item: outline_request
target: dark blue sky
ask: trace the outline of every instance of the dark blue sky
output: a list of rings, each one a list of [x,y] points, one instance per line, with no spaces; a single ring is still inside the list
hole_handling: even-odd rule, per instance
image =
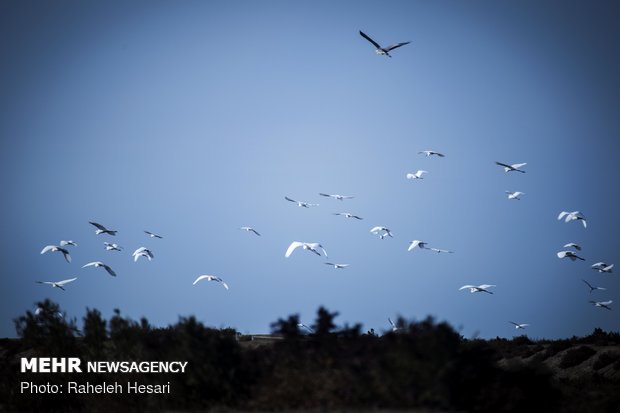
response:
[[[617,210],[620,74],[620,9],[616,2],[520,1],[365,2],[63,1],[1,1],[0,7],[0,183],[4,193],[0,258],[3,265],[0,336],[14,336],[12,319],[47,297],[59,302],[69,317],[81,317],[86,307],[98,308],[108,317],[116,306],[133,318],[144,316],[160,327],[192,313],[208,325],[255,333],[268,331],[270,322],[295,312],[309,325],[319,304],[340,312],[338,323],[362,322],[365,328],[388,329],[387,317],[422,318],[429,314],[450,322],[468,336],[513,336],[514,330],[507,320],[531,324],[529,336],[551,338],[587,334],[595,327],[618,331],[618,316],[588,304],[588,299],[620,301],[618,275],[599,274],[589,268],[595,261],[620,262],[614,236],[620,226]],[[352,264],[338,271],[323,264],[323,259],[301,251],[284,259],[286,247],[293,241],[322,242],[332,261]],[[40,249],[63,239],[75,239],[71,265],[56,254],[39,255]],[[388,57],[378,56],[357,31],[362,30],[382,44],[411,41]],[[555,255],[568,241],[582,244],[585,262],[560,261]],[[555,219],[561,210],[581,210],[588,219],[588,228]],[[456,252],[449,255],[406,249],[413,238]],[[214,283],[191,284],[199,274],[217,274],[231,286],[229,292]],[[461,285],[495,283],[495,295],[457,291]],[[38,280],[58,280],[79,276],[64,292],[34,283]],[[153,248],[154,261],[133,263],[130,252],[141,246]],[[503,172],[494,162],[528,162],[525,174]],[[97,259],[108,263],[119,275],[114,279],[98,269],[80,267]],[[116,237],[95,236],[90,219],[120,231]],[[376,224],[393,229],[394,239],[379,240],[368,232]],[[342,202],[319,197],[319,192],[355,195],[355,199]],[[304,210],[284,200],[284,196],[321,204]],[[421,169],[431,172],[421,181],[406,181],[405,174]],[[104,252],[103,240],[125,246],[123,253]],[[416,153],[429,148],[447,154],[445,158],[426,158]],[[526,192],[521,202],[506,200],[505,189]],[[590,295],[581,279],[608,288]],[[346,220],[333,212],[353,212],[365,220]],[[237,229],[245,225],[256,227],[262,238]],[[163,240],[146,238],[144,229],[163,234]]]

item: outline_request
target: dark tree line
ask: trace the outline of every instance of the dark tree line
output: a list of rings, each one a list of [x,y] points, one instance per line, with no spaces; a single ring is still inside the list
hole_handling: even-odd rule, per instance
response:
[[[86,309],[81,333],[76,326],[76,320],[64,320],[57,304],[47,301],[39,304],[37,314],[28,312],[14,321],[20,340],[5,340],[0,344],[2,384],[0,388],[0,411],[146,411],[169,410],[202,411],[221,408],[256,411],[425,408],[443,411],[585,411],[594,406],[600,412],[618,405],[618,381],[603,379],[592,385],[559,383],[541,363],[513,363],[500,367],[498,361],[503,354],[544,345],[551,349],[554,343],[534,343],[525,337],[508,340],[465,340],[446,322],[438,323],[431,318],[418,322],[397,321],[402,330],[381,336],[362,334],[360,325],[336,327],[334,320],[338,315],[320,307],[310,335],[300,331],[297,314],[272,323],[274,340],[261,344],[239,336],[235,330],[207,328],[193,317],[179,319],[177,323],[166,328],[153,328],[145,318],[137,321],[122,316],[118,309],[108,321],[95,309]],[[188,367],[185,374],[47,374],[19,373],[19,358],[36,357],[79,357],[85,362],[90,360],[145,361],[188,361]],[[134,396],[112,395],[23,395],[19,393],[19,381],[62,384],[71,381],[93,383],[138,381],[143,384],[171,384],[171,394]],[[590,338],[591,343],[620,343],[619,335],[596,330]],[[598,364],[607,365],[615,361],[609,353]],[[588,339],[572,338],[575,343],[587,344]],[[584,359],[590,352],[582,349],[577,356]],[[610,389],[604,398],[600,397],[600,389]],[[588,389],[599,396],[588,398]]]

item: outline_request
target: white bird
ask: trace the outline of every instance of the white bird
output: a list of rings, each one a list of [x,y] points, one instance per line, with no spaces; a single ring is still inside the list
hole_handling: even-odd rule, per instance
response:
[[[59,244],[61,247],[68,246],[77,246],[77,243],[72,240],[61,240]]]
[[[260,236],[260,233],[259,233],[254,229],[251,227],[245,226],[240,228],[241,230],[245,230],[245,231],[254,233],[255,235]]]
[[[511,165],[499,162],[496,161],[495,163],[500,166],[504,167],[505,172],[517,171],[518,172],[524,173],[526,172],[520,169],[520,168],[526,165],[527,165],[527,163],[523,163],[513,164]]]
[[[520,200],[520,196],[525,195],[525,193],[518,191],[507,191],[506,189],[505,193],[508,194],[508,199],[513,199]]]
[[[294,200],[286,196],[285,197],[285,198],[287,201],[295,203],[300,207],[308,208],[311,207],[319,206],[319,204],[307,203],[308,202],[298,201]]]
[[[332,266],[336,269],[343,269],[349,266],[351,264],[340,264],[328,262],[325,262],[324,264]]]
[[[210,275],[199,275],[193,283],[193,286],[202,280],[213,281],[221,283],[225,289],[229,290],[229,286],[220,278],[216,276]]]
[[[336,215],[343,216],[346,218],[353,218],[359,220],[363,220],[363,218],[356,215],[350,214],[352,213],[345,212],[342,212],[338,213],[333,213],[333,215]]]
[[[397,326],[388,316],[388,322],[390,323],[392,332],[396,332],[405,330],[405,328],[401,327],[397,327]]]
[[[43,254],[49,252],[61,252],[63,255],[66,261],[70,263],[71,261],[71,257],[68,250],[59,246],[53,245],[49,245],[44,247],[40,253],[41,254]]]
[[[352,199],[355,197],[353,196],[342,195],[336,194],[331,194],[319,193],[320,196],[328,197],[336,199],[341,201],[345,199]]]
[[[593,286],[588,282],[587,281],[582,279],[582,280],[590,289],[590,293],[591,293],[596,290],[605,290],[607,289],[603,287]]]
[[[393,232],[392,234],[391,230],[386,227],[382,226],[375,226],[369,231],[375,235],[378,235],[380,239],[384,239],[386,236],[393,237]]]
[[[557,253],[558,258],[562,259],[563,258],[568,258],[572,261],[574,261],[577,259],[584,261],[585,261],[585,259],[577,255],[575,252],[571,251],[561,251]]]
[[[614,264],[609,265],[603,262],[599,262],[592,265],[591,268],[596,270],[601,273],[612,273],[613,271]]]
[[[422,170],[417,170],[416,173],[407,173],[406,176],[407,179],[412,179],[410,180],[417,179],[424,179],[423,176],[423,175],[428,173],[428,171]]]
[[[50,285],[54,288],[59,288],[64,291],[66,290],[62,287],[65,285],[76,280],[78,278],[76,277],[73,278],[60,281],[36,281],[36,283],[41,284],[46,284]],[[42,311],[38,311],[39,309],[38,307],[36,312],[35,310],[35,314],[38,315]]]
[[[519,324],[511,321],[508,322],[512,324],[515,326],[515,329],[525,329],[525,328],[530,325],[526,323]]]
[[[579,211],[571,211],[573,212],[562,211],[558,216],[558,220],[564,219],[566,223],[572,221],[581,221],[585,229],[587,226],[587,224],[585,216]]]
[[[138,262],[136,261],[141,257],[146,257],[150,262],[154,257],[153,253],[150,250],[145,247],[140,247],[131,254],[134,258],[134,262]]]
[[[122,247],[115,243],[112,243],[104,242],[105,248],[105,250],[110,251],[121,251],[123,247]]]
[[[565,248],[573,248],[579,251],[581,251],[581,246],[575,243],[571,242],[572,243],[568,243],[563,246]]]
[[[417,240],[413,240],[412,242],[411,240],[409,247],[408,246],[408,251],[410,251],[416,248],[425,249],[427,249],[427,243],[423,241]]]
[[[309,333],[313,334],[314,332],[314,330],[308,326],[302,323],[298,323],[297,326],[298,328],[302,328],[306,329]]]
[[[116,276],[116,273],[107,265],[102,262],[98,261],[96,262],[91,262],[83,266],[82,268],[93,266],[96,268],[98,267],[102,267],[112,276]]]
[[[425,154],[426,157],[431,157],[429,156],[435,155],[439,157],[445,157],[445,155],[441,153],[431,150],[426,150],[418,152],[418,154]]]
[[[114,230],[110,230],[98,223],[89,221],[89,223],[97,228],[96,232],[95,230],[96,235],[103,234],[108,234],[114,236],[115,236],[118,231]]]
[[[391,58],[392,56],[388,53],[392,50],[410,43],[410,41],[398,43],[386,47],[382,47],[376,42],[367,35],[360,30],[359,34],[371,43],[375,48],[375,52],[379,55],[385,55]]]
[[[481,292],[485,292],[491,294],[494,292],[488,291],[489,288],[497,286],[495,285],[491,285],[483,284],[478,286],[470,285],[465,285],[458,289],[460,290],[469,289],[471,293]]]
[[[613,300],[609,300],[609,301],[600,302],[596,301],[588,301],[591,303],[595,306],[597,307],[604,308],[608,310],[611,310],[611,307],[608,306],[613,303]]]
[[[144,233],[148,235],[149,237],[154,238],[163,239],[163,237],[159,235],[146,230],[144,230]]]
[[[328,256],[326,251],[320,243],[309,243],[294,241],[289,246],[285,254],[285,257],[288,258],[297,248],[301,247],[305,250],[311,251],[315,254],[320,256],[322,254],[316,249],[320,248],[323,252],[326,258]]]

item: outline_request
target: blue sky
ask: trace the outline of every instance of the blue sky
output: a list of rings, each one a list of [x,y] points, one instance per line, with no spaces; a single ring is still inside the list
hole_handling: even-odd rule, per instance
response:
[[[619,262],[614,236],[620,226],[617,210],[620,69],[618,5],[611,2],[409,2],[363,2],[217,2],[213,1],[85,2],[2,1],[0,5],[0,181],[4,193],[0,257],[3,264],[0,336],[14,336],[13,319],[46,297],[58,302],[70,317],[81,317],[88,306],[110,316],[115,307],[134,319],[145,315],[157,327],[176,322],[179,316],[195,315],[207,325],[254,333],[267,332],[275,319],[297,312],[308,325],[320,305],[341,313],[336,322],[362,322],[365,328],[388,329],[387,317],[423,318],[429,314],[453,324],[466,336],[509,337],[516,333],[507,320],[531,324],[529,336],[553,338],[587,334],[595,327],[618,331],[616,312],[593,308],[588,299],[620,301],[617,275],[599,274],[589,268],[595,261]],[[321,242],[333,261],[352,264],[345,270],[333,270],[315,256],[299,250],[286,260],[284,250],[293,241]],[[62,239],[75,239],[71,265],[55,254],[39,255],[41,249]],[[411,41],[388,57],[378,56],[357,31],[362,30],[383,45]],[[585,262],[560,261],[555,255],[568,241],[582,244]],[[555,219],[561,210],[581,210],[588,219],[588,228]],[[456,253],[406,252],[413,238]],[[57,280],[79,276],[66,292],[36,284],[35,280]],[[496,283],[495,295],[457,291],[461,285]],[[231,286],[228,292],[215,283],[191,284],[199,274],[217,274]],[[154,261],[133,263],[130,253],[142,245],[153,249]],[[494,162],[527,162],[526,174],[504,173]],[[117,271],[118,278],[81,265],[99,259]],[[90,219],[119,231],[117,237],[95,236]],[[392,228],[394,239],[379,240],[368,232],[376,224]],[[318,196],[319,192],[355,195],[354,199],[342,202]],[[284,200],[284,196],[321,204],[305,210]],[[408,181],[404,176],[421,168],[430,172],[422,181]],[[103,241],[117,242],[126,249],[121,253],[104,252]],[[426,158],[416,153],[429,148],[446,154],[445,158]],[[522,201],[507,201],[504,190],[525,191]],[[608,289],[591,295],[581,279]],[[365,220],[346,220],[333,212],[353,212]],[[261,238],[237,229],[245,224],[257,228]],[[163,234],[163,240],[148,239],[142,230]]]

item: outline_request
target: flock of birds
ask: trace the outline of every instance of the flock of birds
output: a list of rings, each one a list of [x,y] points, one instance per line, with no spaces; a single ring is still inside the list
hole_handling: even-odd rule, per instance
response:
[[[297,251],[306,251],[317,256],[324,256],[327,260],[328,256],[326,249],[318,242],[312,242],[292,241],[284,253],[285,258],[289,258]],[[47,245],[41,250],[41,254],[57,252],[61,253],[67,262],[71,263],[70,248],[77,247],[77,243],[71,240],[67,241],[63,240],[57,245]],[[577,253],[582,250],[580,245],[572,242],[564,245],[565,250],[559,251],[556,256],[561,259],[567,258],[572,261],[586,261]],[[360,30],[359,34],[373,45],[377,54],[390,57],[390,51],[411,43],[407,42],[398,43],[383,47]],[[429,246],[427,242],[415,239],[409,242],[407,251],[426,250],[438,253],[453,254],[453,251]],[[567,223],[572,222],[581,222],[584,228],[588,228],[585,216],[580,211],[562,211],[557,218]],[[494,294],[490,289],[497,286],[493,284],[468,285],[461,286],[458,290],[467,290],[471,293],[481,293]],[[507,173],[512,172],[525,173],[526,163],[511,164],[499,162],[494,162]],[[393,232],[385,226],[373,226],[369,232],[380,239],[393,238]],[[132,254],[135,263],[141,258],[151,261],[154,257],[153,251],[146,247],[139,247]],[[193,286],[202,281],[207,281],[219,283],[228,291],[229,285],[217,275],[199,275],[193,282]],[[37,281],[37,283],[49,285],[54,288],[64,289],[70,283],[76,281],[78,277],[57,281]],[[96,222],[88,222],[96,228],[95,235],[116,236],[118,230],[112,230]],[[111,276],[117,276],[116,272],[108,265],[100,261],[85,263],[82,267],[102,268]],[[612,273],[614,265],[603,262],[597,262],[590,267],[601,273]],[[319,207],[317,203],[295,200],[285,195],[284,199],[302,208],[308,208]],[[422,180],[429,172],[425,170],[419,170],[405,174],[406,180]],[[351,200],[355,196],[335,194],[319,193],[320,196],[340,201]],[[612,300],[602,301],[588,301],[596,307],[611,310]],[[119,252],[124,249],[117,244],[105,241],[104,249],[109,252]],[[417,153],[429,157],[445,158],[445,154],[432,150],[424,150]],[[519,191],[505,191],[509,200],[520,200],[526,193]],[[348,212],[338,212],[333,215],[350,219],[363,220],[361,216]],[[590,294],[596,291],[605,291],[607,288],[591,285],[587,280],[581,280],[588,286]],[[345,269],[351,265],[326,261],[325,264],[337,269]],[[239,228],[256,236],[262,236],[257,230],[249,226],[243,226]],[[388,316],[388,321],[393,332],[402,331],[403,327],[399,327]],[[525,329],[530,324],[508,321],[518,329]],[[145,230],[147,236],[154,239],[163,239],[161,235]],[[299,323],[299,327],[311,333],[314,331],[305,324]]]

